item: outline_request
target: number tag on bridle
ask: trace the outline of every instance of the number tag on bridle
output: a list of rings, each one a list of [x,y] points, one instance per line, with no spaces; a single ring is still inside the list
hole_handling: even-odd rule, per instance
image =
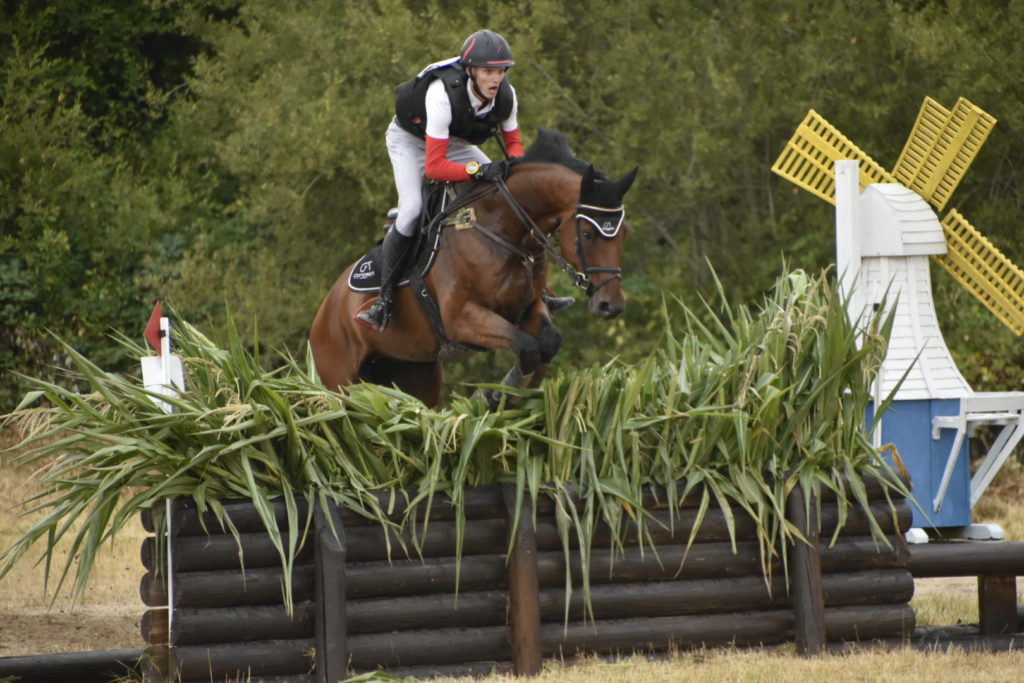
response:
[[[604,238],[611,239],[617,236],[623,223],[625,212],[624,207],[610,208],[599,207],[581,204],[577,208],[577,219],[582,219],[592,224]]]

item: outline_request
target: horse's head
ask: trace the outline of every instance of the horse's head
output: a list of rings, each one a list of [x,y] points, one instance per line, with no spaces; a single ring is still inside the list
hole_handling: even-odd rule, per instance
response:
[[[586,287],[591,315],[606,319],[617,317],[625,310],[626,298],[621,286],[621,258],[625,236],[629,229],[625,217],[623,198],[636,178],[637,167],[618,180],[612,181],[599,178],[592,166],[588,166],[583,175],[578,203],[575,210],[574,233],[570,232],[567,225],[562,230],[560,241],[562,256],[576,267],[579,286]]]

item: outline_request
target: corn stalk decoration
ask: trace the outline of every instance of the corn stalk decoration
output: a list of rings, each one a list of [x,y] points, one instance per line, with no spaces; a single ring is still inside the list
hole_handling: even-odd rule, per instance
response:
[[[188,391],[169,400],[176,412],[162,413],[137,378],[106,372],[64,344],[83,394],[40,380],[4,423],[18,425],[27,436],[4,457],[37,468],[45,489],[25,502],[26,513],[44,513],[40,520],[0,554],[0,577],[36,543],[43,543],[47,586],[72,583],[74,596],[83,593],[98,550],[135,516],[169,497],[190,498],[223,521],[222,500],[250,499],[255,505],[288,570],[316,505],[301,517],[295,500],[343,504],[394,530],[416,523],[416,512],[442,492],[459,504],[465,487],[515,481],[519,496],[553,496],[566,553],[575,533],[586,564],[591,531],[606,521],[618,548],[632,525],[641,544],[650,545],[641,491],[649,484],[664,486],[670,501],[701,495],[698,521],[714,505],[730,519],[741,510],[756,520],[765,573],[782,544],[801,536],[785,519],[786,496],[795,487],[836,490],[841,511],[869,505],[858,475],[878,476],[896,496],[908,494],[902,481],[872,445],[865,419],[873,375],[885,353],[887,321],[875,319],[869,329],[853,329],[831,278],[796,271],[781,277],[756,310],[731,306],[719,285],[719,300],[694,309],[673,298],[662,305],[665,333],[658,355],[634,366],[614,362],[582,370],[564,369],[493,413],[480,401],[456,396],[447,409],[433,410],[398,391],[371,385],[354,385],[346,395],[326,391],[289,356],[276,369],[264,370],[229,321],[224,349],[191,326],[179,323],[175,341],[185,365]],[[376,491],[410,501],[404,519],[389,522]],[[52,550],[65,536],[71,541],[65,565],[51,568]],[[280,529],[269,507],[275,498],[285,501],[288,529]],[[144,348],[122,335],[116,341],[140,357]],[[875,539],[888,543],[876,525]]]

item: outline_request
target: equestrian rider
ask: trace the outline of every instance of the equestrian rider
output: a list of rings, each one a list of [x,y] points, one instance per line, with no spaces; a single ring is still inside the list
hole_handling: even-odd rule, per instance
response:
[[[381,284],[377,303],[357,315],[358,319],[381,331],[388,327],[394,302],[394,289],[417,231],[422,204],[421,186],[423,174],[435,181],[505,180],[510,166],[507,160],[492,162],[477,146],[499,131],[508,157],[517,157],[523,154],[517,120],[518,105],[515,90],[506,78],[506,70],[515,65],[508,44],[502,36],[490,30],[480,30],[465,39],[459,56],[429,65],[414,78],[396,88],[396,114],[386,131],[386,142],[393,169],[398,196],[398,212],[394,227],[387,232],[382,245]]]

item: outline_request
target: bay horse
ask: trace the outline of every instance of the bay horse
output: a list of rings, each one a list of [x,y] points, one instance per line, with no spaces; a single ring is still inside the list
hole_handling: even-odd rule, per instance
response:
[[[428,272],[395,292],[394,317],[385,332],[378,332],[353,317],[374,300],[374,292],[357,292],[350,285],[350,275],[365,259],[347,268],[326,295],[311,326],[309,340],[317,372],[324,386],[335,391],[361,380],[396,387],[434,406],[440,399],[444,362],[471,350],[512,349],[518,361],[504,383],[522,385],[541,364],[549,363],[561,346],[562,335],[552,322],[544,297],[549,261],[555,261],[587,292],[591,314],[608,320],[623,313],[627,300],[621,286],[620,260],[627,228],[622,199],[634,181],[638,168],[612,182],[573,154],[561,132],[542,129],[524,157],[516,159],[504,183],[469,182],[456,184],[456,205],[469,207],[471,224],[442,227]],[[434,316],[428,316],[413,290],[425,287],[433,294]],[[558,234],[557,249],[550,239]]]

